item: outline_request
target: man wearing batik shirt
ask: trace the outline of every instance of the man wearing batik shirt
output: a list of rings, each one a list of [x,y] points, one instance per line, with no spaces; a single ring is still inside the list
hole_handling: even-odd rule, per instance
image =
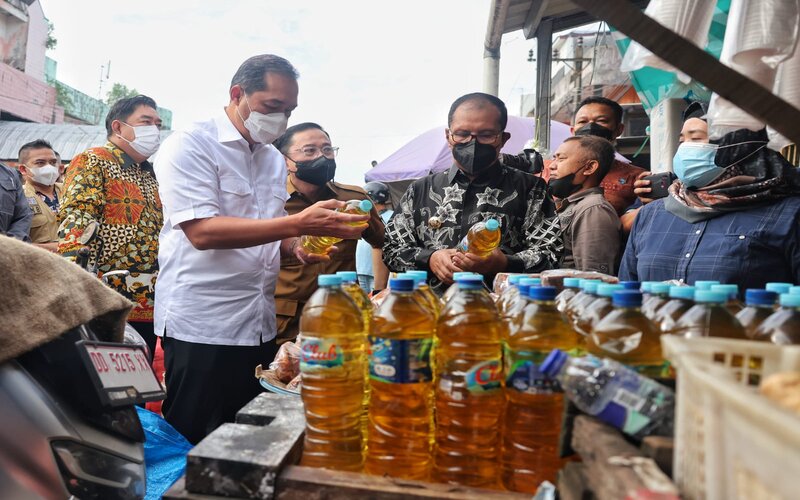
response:
[[[431,280],[432,289],[442,292],[445,285],[452,283],[453,272],[468,271],[482,274],[489,284],[498,272],[532,273],[552,268],[558,263],[563,247],[559,222],[552,199],[543,180],[515,169],[506,167],[498,161],[499,151],[510,137],[506,130],[507,111],[504,103],[496,97],[482,93],[472,93],[457,99],[450,108],[446,136],[455,164],[447,171],[414,181],[402,198],[393,217],[387,226],[384,247],[384,259],[391,272],[415,269],[430,270],[434,276]],[[454,249],[473,224],[491,219],[499,220],[502,233],[501,246],[484,259],[470,253],[459,253]]]
[[[100,224],[99,234],[89,245],[91,262],[95,264],[100,274],[116,270],[127,270],[131,274],[126,278],[111,277],[109,284],[136,304],[128,319],[131,324],[143,337],[153,353],[156,345],[153,331],[154,288],[158,267],[158,237],[163,223],[162,208],[158,193],[158,187],[152,166],[147,160],[159,147],[161,121],[154,100],[142,95],[131,98],[121,99],[111,107],[106,120],[108,143],[104,146],[91,148],[75,157],[71,163],[65,182],[65,191],[61,202],[58,252],[73,260],[82,246],[80,238],[89,222],[95,221]]]

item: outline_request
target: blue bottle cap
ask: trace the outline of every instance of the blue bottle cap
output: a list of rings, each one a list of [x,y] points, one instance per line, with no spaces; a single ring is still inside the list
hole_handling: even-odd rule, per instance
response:
[[[481,276],[472,275],[470,276],[465,276],[459,277],[456,281],[460,289],[481,289],[483,286],[483,280]]]
[[[453,275],[453,279],[456,280],[460,277],[462,276],[466,276],[475,274],[476,273],[469,272],[465,272],[461,271],[463,272],[454,272]]]
[[[568,354],[558,349],[555,349],[550,352],[540,367],[540,371],[549,377],[555,377],[569,358]]]
[[[579,285],[581,289],[585,289],[586,286],[590,286],[590,284],[594,283],[594,287],[595,286],[603,281],[596,279],[581,279],[580,281],[580,285]]]
[[[421,277],[425,280],[427,281],[428,276],[428,272],[423,270],[410,270],[405,273],[411,276],[417,276]]]
[[[557,290],[555,287],[547,286],[532,286],[529,290],[528,297],[533,300],[550,301],[554,300],[557,294]]]
[[[539,278],[534,278],[522,277],[519,281],[519,285],[522,286],[528,286],[528,287],[540,285],[541,281]]]
[[[522,275],[516,274],[509,276],[507,282],[510,285],[517,285],[519,281],[522,277]]]
[[[699,280],[694,283],[695,288],[700,291],[705,290],[710,290],[711,286],[720,283],[719,281],[711,280]]]
[[[624,286],[620,284],[612,284],[602,283],[597,286],[596,294],[602,297],[606,297],[611,298],[614,292],[618,290],[623,290]]]
[[[772,306],[778,301],[778,294],[774,291],[759,289],[747,289],[745,293],[745,298],[747,306],[751,305]]]
[[[617,290],[613,292],[612,303],[615,307],[640,307],[642,304],[642,293],[635,290],[626,290]]]
[[[580,281],[582,281],[578,278],[565,278],[563,281],[563,286],[566,288],[579,288],[580,286]]]
[[[598,286],[603,283],[599,280],[591,280],[584,283],[583,291],[589,294],[596,294]]]
[[[369,200],[361,200],[359,203],[359,209],[364,212],[368,212],[372,209],[373,205],[371,201]]]
[[[659,283],[656,281],[643,281],[640,288],[641,292],[646,293],[650,293],[652,285],[655,283]]]
[[[400,291],[413,291],[415,286],[415,279],[408,277],[398,277],[389,279],[389,286],[391,290]]]
[[[775,292],[779,294],[784,294],[789,292],[793,285],[792,283],[778,282],[771,282],[766,284],[765,288],[766,290]]]
[[[342,278],[337,275],[328,274],[326,275],[319,275],[317,279],[318,286],[323,287],[333,287],[340,286],[342,282]]]
[[[694,300],[696,289],[694,286],[670,286],[669,297],[672,298]]]
[[[661,294],[666,295],[669,293],[671,286],[666,283],[658,282],[660,283],[655,283],[651,285],[651,290],[649,291],[653,294]]]
[[[420,276],[411,274],[409,272],[405,272],[397,275],[397,278],[409,279],[413,281],[414,283],[414,287],[416,288],[420,285],[424,283],[425,283],[425,279]]]
[[[495,219],[488,219],[485,224],[485,228],[489,231],[495,231],[499,229],[499,222]]]
[[[343,283],[353,283],[357,282],[357,273],[354,271],[340,271],[335,274],[341,277]]]
[[[695,302],[700,303],[709,303],[724,304],[728,299],[728,294],[724,292],[716,292],[709,290],[696,290],[695,295]]]
[[[800,295],[800,286],[793,286],[789,289],[788,293],[794,295]]]
[[[714,292],[726,293],[729,299],[737,299],[739,291],[738,285],[732,284],[714,284],[716,285],[711,285],[710,290]]]
[[[800,307],[800,295],[796,294],[780,294],[780,307],[786,307],[795,308]]]
[[[642,283],[638,281],[621,281],[619,284],[623,286],[624,289],[640,291]]]

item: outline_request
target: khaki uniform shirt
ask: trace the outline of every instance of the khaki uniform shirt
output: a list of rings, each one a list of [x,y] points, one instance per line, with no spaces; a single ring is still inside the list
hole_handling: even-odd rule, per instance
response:
[[[59,216],[49,207],[38,193],[33,185],[26,183],[23,188],[30,209],[33,214],[33,218],[31,222],[30,237],[32,243],[49,243],[58,241]],[[55,193],[60,201],[63,191],[63,185],[57,182],[54,186]]]
[[[355,253],[358,240],[344,240],[336,244],[339,252],[331,254],[331,261],[305,265],[293,256],[281,256],[281,266],[275,296],[278,337],[279,343],[296,338],[298,332],[299,320],[304,304],[317,288],[317,277],[321,274],[334,274],[339,271],[355,271]],[[331,199],[342,201],[369,199],[364,190],[359,187],[328,182],[316,200],[309,199],[295,189],[291,182],[287,179],[287,189],[289,196],[285,208],[289,215],[295,214],[319,201]],[[379,248],[383,245],[384,235],[384,223],[373,206],[367,228],[361,235],[373,248]]]
[[[603,197],[603,187],[594,187],[576,193],[561,201],[558,207],[558,213],[563,230],[564,244],[564,253],[563,268],[572,268],[584,271],[593,271],[615,275],[620,261],[622,251],[621,240],[621,223],[611,203]]]

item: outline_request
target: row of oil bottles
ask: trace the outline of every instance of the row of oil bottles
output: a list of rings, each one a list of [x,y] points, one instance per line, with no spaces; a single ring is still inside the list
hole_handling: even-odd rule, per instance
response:
[[[671,371],[661,354],[659,335],[664,331],[692,336],[746,337],[748,327],[764,338],[800,338],[800,288],[787,284],[769,284],[770,290],[748,291],[746,308],[734,303],[732,287],[701,281],[695,287],[633,282],[608,284],[593,280],[565,279],[563,291],[540,285],[539,279],[511,276],[506,290],[494,302],[478,274],[456,273],[455,282],[440,300],[427,285],[425,271],[411,271],[390,280],[390,293],[376,310],[356,282],[355,272],[319,276],[319,288],[306,304],[300,321],[302,394],[307,422],[302,465],[475,486],[534,493],[542,480],[553,480],[564,462],[557,454],[565,394],[582,410],[606,420],[634,437],[671,431],[673,392],[645,377],[670,377]],[[770,324],[781,334],[768,335],[760,330]],[[776,289],[780,291],[780,308],[775,312]],[[730,310],[738,305],[737,318]]]

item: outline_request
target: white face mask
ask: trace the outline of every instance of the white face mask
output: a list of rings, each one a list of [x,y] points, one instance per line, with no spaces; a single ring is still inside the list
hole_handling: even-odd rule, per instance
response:
[[[156,125],[131,126],[124,122],[121,122],[134,130],[134,141],[129,141],[119,134],[117,136],[129,143],[136,152],[147,158],[153,155],[158,149],[160,145],[160,131]]]
[[[46,186],[50,186],[54,185],[59,176],[59,172],[57,167],[50,165],[46,165],[42,167],[27,167],[32,181],[38,184]]]
[[[246,98],[244,99],[251,113],[247,119],[243,119],[237,108],[237,112],[243,121],[244,125],[249,132],[254,141],[265,144],[271,143],[285,132],[287,127],[288,118],[285,113],[275,113],[265,114],[252,110]]]

